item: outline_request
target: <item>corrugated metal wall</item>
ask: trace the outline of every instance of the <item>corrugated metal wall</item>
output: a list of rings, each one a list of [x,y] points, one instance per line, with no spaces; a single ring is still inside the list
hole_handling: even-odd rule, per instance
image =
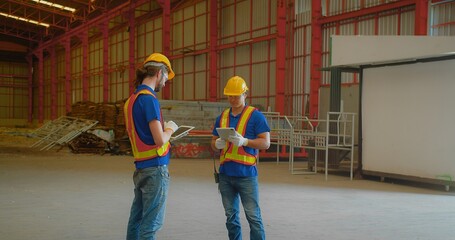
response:
[[[429,35],[438,36],[455,36],[455,0],[446,0],[444,1],[440,1],[436,3],[431,4],[429,21],[430,23]]]
[[[28,109],[28,98],[29,94],[28,87],[28,64],[5,62],[0,62],[0,121],[3,122],[18,126],[25,125],[27,119]]]
[[[223,49],[219,55],[219,82],[217,92],[220,99],[224,99],[223,92],[223,88],[229,78],[235,75],[243,77],[250,89],[248,100],[250,104],[265,110],[269,107],[274,107],[275,103],[275,58],[276,52],[274,40],[255,41],[254,39],[270,35],[276,33],[276,1],[258,1],[249,0],[245,1],[221,1],[219,17],[219,32],[220,44]]]
[[[224,101],[222,88],[231,76],[238,75],[244,77],[251,89],[248,102],[265,110],[274,111],[277,82],[285,86],[285,105],[286,115],[304,115],[308,110],[308,99],[310,87],[311,19],[311,0],[286,0],[288,10],[286,32],[286,78],[276,80],[276,64],[277,0],[256,1],[252,0],[218,1],[218,39],[217,100]],[[170,57],[177,76],[171,83],[171,99],[205,101],[209,99],[209,78],[210,0],[205,0],[185,2],[171,12],[171,22]],[[322,54],[322,67],[329,66],[330,46],[330,36],[335,34],[344,35],[414,35],[414,7],[410,6],[376,14],[366,15],[323,25]],[[129,47],[130,30],[127,17],[121,15],[109,20],[108,47],[108,101],[114,102],[127,98],[129,94]],[[160,14],[161,8],[154,0],[137,8],[134,32],[135,38],[135,64],[140,64],[151,52],[163,52],[163,20]],[[65,49],[57,43],[55,50],[57,59],[53,64],[45,51],[43,80],[44,98],[44,119],[52,119],[52,103],[57,102],[56,116],[66,114],[65,103],[66,94],[65,89]],[[88,26],[88,58],[86,62],[88,78],[88,100],[95,102],[104,102],[103,62],[104,46],[101,26]],[[430,5],[430,20],[429,35],[455,36],[455,1],[436,1]],[[26,118],[27,113],[28,94],[26,87],[19,90],[8,87],[8,81],[3,78],[0,93],[2,118]],[[75,103],[83,100],[84,61],[83,56],[82,38],[73,37],[71,48],[71,102]],[[395,1],[373,0],[322,0],[322,7],[324,16],[332,16],[353,12]],[[37,119],[39,99],[38,88],[40,83],[37,74],[38,64],[34,65],[33,119]],[[343,84],[358,84],[358,75],[345,72],[342,77]],[[330,84],[330,74],[323,71],[321,83],[326,86]],[[0,63],[2,73],[16,68],[4,63]],[[56,63],[56,83],[51,82],[52,77],[51,68]],[[51,92],[56,84],[57,98],[52,101]],[[21,70],[27,76],[27,71]]]

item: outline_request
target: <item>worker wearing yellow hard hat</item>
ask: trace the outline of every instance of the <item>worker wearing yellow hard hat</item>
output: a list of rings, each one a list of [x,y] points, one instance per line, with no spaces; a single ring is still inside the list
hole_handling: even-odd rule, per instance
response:
[[[227,83],[224,89],[224,95],[229,96],[239,96],[249,90],[244,79],[238,76],[233,76],[235,77],[230,78]]]
[[[125,117],[125,123],[131,144],[136,169],[133,177],[134,187],[134,199],[132,203],[127,230],[127,239],[155,239],[156,232],[161,228],[163,224],[169,184],[169,174],[168,167],[170,160],[170,145],[169,141],[172,135],[178,128],[177,124],[172,121],[165,122],[162,116],[157,94],[165,85],[166,81],[174,78],[175,74],[167,57],[159,53],[153,53],[146,59],[141,67],[136,70],[135,91],[127,100],[124,107]]]
[[[144,64],[144,67],[151,66],[162,66],[163,63],[166,67],[168,72],[168,76],[169,80],[172,80],[174,78],[175,74],[173,70],[172,69],[171,64],[168,58],[162,54],[160,53],[154,53],[147,57],[146,59],[143,64]]]
[[[213,134],[211,145],[215,151],[220,151],[220,161],[219,174],[215,171],[215,180],[219,182],[219,188],[221,195],[226,217],[226,227],[228,231],[229,239],[238,239],[242,236],[240,223],[240,209],[239,205],[241,201],[250,227],[250,239],[265,239],[265,230],[263,224],[259,205],[258,180],[258,171],[256,166],[259,149],[268,149],[270,145],[270,129],[264,115],[257,109],[251,106],[246,105],[246,100],[248,88],[244,79],[239,76],[233,76],[227,82],[224,89],[224,95],[228,96],[230,107],[225,110],[217,117],[212,134]],[[233,128],[232,134],[225,138],[221,138],[219,132],[223,131],[228,128]]]

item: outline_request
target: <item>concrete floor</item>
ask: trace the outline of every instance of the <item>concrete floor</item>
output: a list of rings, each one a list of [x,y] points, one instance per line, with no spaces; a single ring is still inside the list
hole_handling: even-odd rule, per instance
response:
[[[330,175],[326,183],[323,175],[290,175],[287,163],[261,162],[259,166],[260,178],[260,197],[263,217],[268,239],[288,240],[309,239],[331,240],[376,239],[380,240],[455,239],[455,192],[444,192],[443,187],[438,190],[428,188],[366,180],[349,181],[349,177]],[[132,158],[127,156],[75,155],[64,149],[59,152],[52,151],[43,152],[31,151],[23,147],[13,147],[0,144],[0,239],[17,240],[29,239],[48,240],[80,239],[87,240],[101,240],[124,239],[133,192],[132,175],[133,171]],[[227,239],[224,221],[224,214],[217,188],[212,176],[213,162],[209,159],[173,159],[170,166],[171,182],[165,225],[159,233],[158,239],[210,240]],[[249,239],[247,222],[243,216],[244,239]]]

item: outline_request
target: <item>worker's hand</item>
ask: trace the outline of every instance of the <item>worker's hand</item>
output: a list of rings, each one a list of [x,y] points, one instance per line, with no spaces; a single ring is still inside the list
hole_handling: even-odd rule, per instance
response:
[[[215,147],[218,149],[224,149],[226,146],[226,141],[220,138],[218,138],[215,142]]]
[[[228,140],[238,147],[242,146],[246,146],[248,143],[248,139],[243,137],[242,135],[237,132],[236,131],[236,135],[234,136],[230,136]]]
[[[178,127],[176,123],[172,121],[167,121],[169,122],[165,122],[164,125],[164,130],[169,129],[170,129],[174,132],[173,133],[178,129]]]

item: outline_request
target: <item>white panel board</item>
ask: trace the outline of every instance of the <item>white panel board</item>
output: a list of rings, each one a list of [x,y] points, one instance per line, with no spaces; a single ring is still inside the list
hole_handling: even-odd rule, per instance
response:
[[[449,180],[444,176],[450,176],[453,182],[455,178],[455,60],[445,60],[432,62],[380,67],[364,69],[362,97],[363,142],[362,161],[364,170],[389,173],[433,179],[440,179]]]
[[[436,57],[455,53],[455,37],[451,37],[441,36],[437,37],[433,36],[341,36],[335,35],[331,37],[331,62],[330,66],[354,66],[376,64],[381,64],[389,62],[400,62],[423,58]]]

